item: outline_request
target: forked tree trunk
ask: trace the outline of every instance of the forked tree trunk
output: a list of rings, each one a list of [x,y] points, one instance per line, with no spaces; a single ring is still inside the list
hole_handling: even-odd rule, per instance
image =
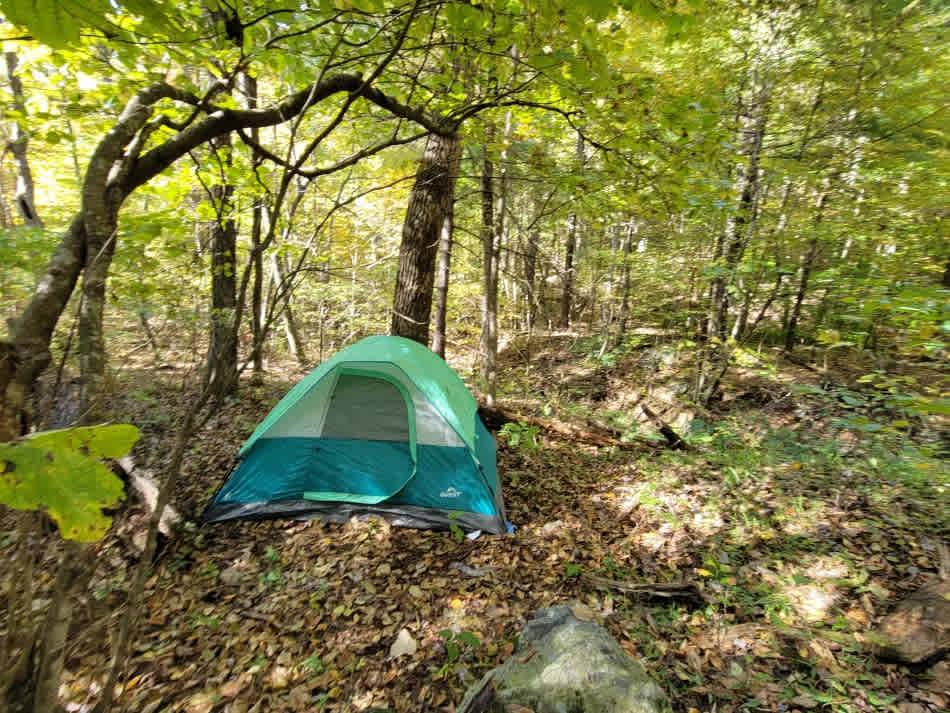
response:
[[[430,133],[415,179],[404,221],[398,271],[394,295],[391,331],[393,335],[410,338],[428,347],[429,325],[432,303],[436,256],[442,227],[452,204],[460,157],[461,143],[458,134],[443,136]]]

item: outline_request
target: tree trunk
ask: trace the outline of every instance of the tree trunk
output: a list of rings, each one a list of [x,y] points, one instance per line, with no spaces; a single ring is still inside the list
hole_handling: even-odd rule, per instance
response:
[[[89,546],[71,541],[65,541],[59,563],[52,601],[47,612],[39,654],[39,665],[36,675],[32,711],[36,713],[51,713],[58,710],[58,694],[65,656],[66,644],[74,606],[74,594],[85,589],[92,575],[92,568],[90,558],[91,550]]]
[[[250,238],[252,266],[253,270],[251,300],[252,326],[252,357],[254,378],[259,379],[264,370],[263,357],[265,335],[262,322],[264,313],[263,298],[264,265],[263,248],[261,244],[263,213],[263,206],[259,197],[254,196],[253,200]],[[256,79],[246,71],[241,73],[240,78],[247,109],[252,110],[258,108],[258,89]],[[252,150],[252,171],[256,172],[259,165],[264,161],[258,150]],[[259,130],[255,127],[250,130],[251,139],[255,144],[259,143]]]
[[[821,193],[816,204],[816,211],[812,233],[806,253],[802,257],[800,279],[795,299],[790,312],[786,328],[784,343],[785,352],[791,352],[794,347],[798,323],[801,315],[801,309],[807,290],[810,275],[817,252],[819,237],[819,231],[828,197],[830,191],[826,189]]]
[[[497,387],[497,289],[495,261],[495,243],[496,235],[494,215],[494,167],[488,155],[490,137],[486,144],[482,167],[481,184],[481,225],[483,290],[481,308],[480,367],[480,388],[489,406],[494,406]]]
[[[537,261],[540,239],[540,227],[536,224],[530,228],[527,234],[523,252],[523,277],[524,283],[523,292],[526,304],[525,315],[526,322],[525,327],[530,333],[536,322],[537,307],[536,286]],[[541,206],[537,205],[536,212],[540,220]]]
[[[453,245],[454,213],[454,205],[443,222],[440,238],[436,278],[435,330],[432,337],[432,351],[444,359],[445,355],[447,303],[451,268],[451,254]]]
[[[498,311],[498,298],[501,250],[506,224],[506,206],[508,187],[507,145],[511,138],[512,116],[508,111],[504,132],[504,145],[500,156],[499,173],[496,192],[493,180],[494,168],[488,154],[490,142],[494,132],[490,131],[486,143],[481,182],[482,193],[481,197],[482,219],[481,234],[483,251],[483,286],[480,378],[486,403],[490,406],[494,406],[497,389]]]
[[[627,323],[629,316],[629,303],[631,287],[631,262],[633,237],[639,227],[632,217],[628,222],[626,228],[626,234],[622,240],[621,250],[623,262],[623,282],[617,338],[618,343],[622,340],[627,328]]]
[[[103,241],[100,234],[94,240],[91,235],[87,239],[87,260],[84,267],[79,315],[79,355],[81,379],[80,400],[80,422],[85,423],[96,423],[105,417],[102,402],[105,384],[106,349],[103,322],[106,299],[106,283],[115,247],[117,215],[111,219],[114,226]]]
[[[568,231],[565,246],[565,260],[563,286],[560,316],[560,327],[569,328],[573,296],[574,269],[574,261],[579,219],[575,208],[568,217]],[[583,168],[585,160],[583,136],[578,132],[576,139],[576,155],[579,170]]]
[[[17,171],[15,202],[25,225],[42,227],[43,223],[35,206],[33,178],[27,156],[28,137],[19,120],[13,122],[10,141],[8,147],[13,156]],[[18,65],[18,58],[15,52],[9,51],[5,53],[8,78],[15,109],[22,115],[26,114],[25,99],[22,82],[16,72]]]
[[[285,332],[289,350],[301,366],[305,366],[307,362],[306,356],[299,330],[290,302],[292,293],[287,292],[284,298],[283,317]],[[280,299],[280,292],[285,281],[285,267],[280,256],[275,252],[272,256],[272,262],[274,291],[277,295],[274,300]],[[275,303],[273,309],[280,309]]]
[[[238,387],[238,362],[237,335],[234,328],[237,308],[236,261],[236,247],[237,229],[232,213],[233,186],[226,183],[213,185],[210,191],[216,214],[216,218],[211,226],[212,276],[212,299],[210,325],[210,337],[204,386],[210,389],[215,399],[220,399],[233,393]],[[212,143],[212,151],[226,155],[230,150],[230,139],[226,137]],[[221,157],[221,167],[230,163],[230,157]]]
[[[459,135],[441,136],[430,133],[415,179],[403,227],[399,264],[394,295],[391,331],[393,335],[409,338],[427,346],[436,260],[441,231],[452,204],[460,157],[461,143]]]
[[[745,282],[740,278],[738,281],[738,287],[743,296],[739,314],[735,320],[729,337],[734,341],[738,341],[745,332],[747,325],[753,294],[753,288],[746,289]]]

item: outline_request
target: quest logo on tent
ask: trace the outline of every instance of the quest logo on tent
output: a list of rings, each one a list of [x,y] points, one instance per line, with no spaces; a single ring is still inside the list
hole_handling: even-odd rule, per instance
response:
[[[439,493],[441,498],[457,498],[461,496],[462,492],[451,486],[449,488]]]

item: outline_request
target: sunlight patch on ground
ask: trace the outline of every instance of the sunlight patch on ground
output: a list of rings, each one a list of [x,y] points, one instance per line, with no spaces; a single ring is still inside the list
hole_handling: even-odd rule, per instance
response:
[[[779,563],[777,573],[764,566],[757,567],[756,572],[764,583],[770,586],[787,607],[782,617],[790,624],[825,621],[832,617],[835,607],[841,602],[840,582],[851,574],[851,568],[845,560],[833,555],[805,555],[796,564]]]

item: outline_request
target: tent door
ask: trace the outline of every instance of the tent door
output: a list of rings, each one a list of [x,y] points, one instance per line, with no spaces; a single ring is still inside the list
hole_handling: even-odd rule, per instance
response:
[[[337,475],[345,474],[345,478],[332,478],[338,482],[332,491],[309,491],[304,493],[304,498],[316,500],[332,500],[373,504],[385,500],[399,492],[415,474],[416,460],[416,446],[414,408],[408,392],[402,384],[387,375],[369,371],[342,368],[338,374],[330,396],[320,436],[320,469],[325,473],[329,463],[336,463]]]

